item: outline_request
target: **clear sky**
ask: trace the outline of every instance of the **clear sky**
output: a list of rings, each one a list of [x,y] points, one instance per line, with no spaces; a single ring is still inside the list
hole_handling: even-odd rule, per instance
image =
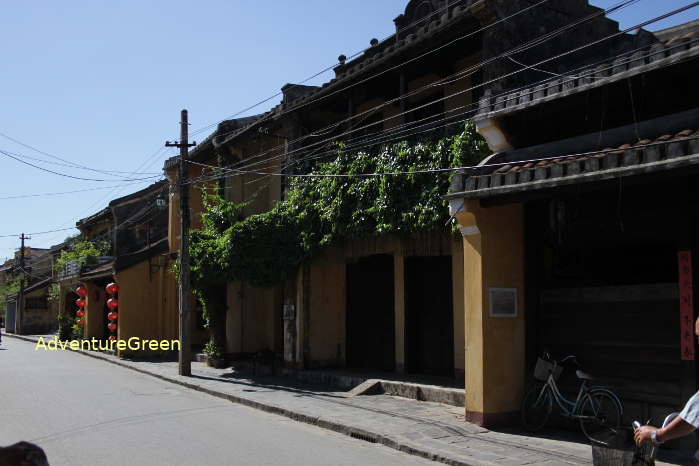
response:
[[[210,0],[201,2],[72,0],[64,3],[41,0],[32,3],[3,1],[0,34],[0,132],[27,145],[78,164],[101,170],[126,171],[118,177],[27,159],[31,157],[63,163],[0,136],[0,149],[52,170],[79,177],[116,180],[112,182],[83,181],[45,173],[0,154],[0,236],[65,228],[106,206],[108,201],[149,185],[149,180],[115,189],[101,189],[70,194],[7,199],[7,197],[90,189],[126,184],[117,178],[140,178],[147,175],[129,175],[134,171],[160,174],[164,160],[175,153],[174,149],[160,150],[165,140],[178,137],[179,110],[189,109],[191,132],[226,118],[252,104],[276,93],[287,82],[298,82],[333,64],[340,53],[348,56],[368,46],[371,37],[382,39],[394,32],[393,19],[402,12],[408,0],[329,0],[281,1]],[[644,0],[613,15],[624,28],[692,2],[688,0]],[[33,236],[27,245],[46,248],[78,230]],[[698,18],[699,7],[649,27],[652,31]],[[9,256],[20,246],[18,237],[0,237],[0,259]],[[279,101],[278,97],[248,113],[264,112]],[[607,7],[619,1],[591,0],[592,5]],[[331,79],[331,71],[310,82],[316,84]],[[202,140],[209,132],[192,137]]]

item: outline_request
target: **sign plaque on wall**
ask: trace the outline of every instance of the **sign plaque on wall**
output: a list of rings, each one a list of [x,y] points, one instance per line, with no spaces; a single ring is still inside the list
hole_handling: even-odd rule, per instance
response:
[[[516,288],[489,288],[489,315],[492,317],[517,317],[517,292]]]
[[[694,343],[695,339],[694,332],[694,315],[693,292],[692,263],[691,251],[678,251],[679,279],[680,321],[680,332],[681,360],[686,360],[690,361],[695,359],[695,351]]]

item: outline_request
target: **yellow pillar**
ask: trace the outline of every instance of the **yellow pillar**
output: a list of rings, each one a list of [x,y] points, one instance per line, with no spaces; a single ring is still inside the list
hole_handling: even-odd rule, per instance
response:
[[[481,425],[492,425],[508,423],[516,419],[525,382],[524,337],[523,226],[522,205],[516,204],[487,208],[481,207],[478,201],[468,201],[456,215],[463,236],[464,252],[465,392],[466,420]],[[499,301],[491,310],[490,295],[514,297],[513,306],[499,306]],[[515,315],[507,315],[503,310],[515,311]]]

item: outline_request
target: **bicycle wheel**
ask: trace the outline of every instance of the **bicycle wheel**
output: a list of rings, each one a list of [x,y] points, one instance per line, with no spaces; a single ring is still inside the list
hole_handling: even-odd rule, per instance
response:
[[[525,395],[522,402],[521,411],[522,422],[525,428],[530,431],[536,431],[541,429],[546,423],[552,410],[553,402],[550,390],[542,384],[538,384],[531,387]]]
[[[610,392],[606,390],[599,390],[587,393],[583,399],[578,415],[585,417],[580,419],[580,425],[583,432],[590,441],[594,443],[607,444],[614,438],[618,431],[622,420],[622,412],[619,400]]]

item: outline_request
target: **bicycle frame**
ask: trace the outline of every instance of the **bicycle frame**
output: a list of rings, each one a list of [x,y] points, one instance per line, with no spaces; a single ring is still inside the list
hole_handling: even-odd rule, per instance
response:
[[[585,380],[583,380],[578,392],[575,402],[569,400],[561,393],[552,374],[549,374],[548,378],[537,399],[537,403],[539,402],[544,391],[548,387],[550,389],[556,404],[561,408],[563,416],[573,418],[585,418],[589,416],[582,416],[576,415],[581,404],[584,395],[589,391]]]
[[[597,416],[591,416],[579,414],[584,396],[596,390],[603,390],[608,392],[616,401],[622,413],[623,411],[620,401],[616,395],[605,387],[599,386],[593,386],[589,387],[586,380],[582,380],[575,402],[568,399],[561,393],[553,376],[558,363],[554,362],[554,368],[551,372],[537,399],[536,403],[539,403],[546,388],[549,388],[556,403],[560,408],[564,417],[581,420],[597,420]]]

